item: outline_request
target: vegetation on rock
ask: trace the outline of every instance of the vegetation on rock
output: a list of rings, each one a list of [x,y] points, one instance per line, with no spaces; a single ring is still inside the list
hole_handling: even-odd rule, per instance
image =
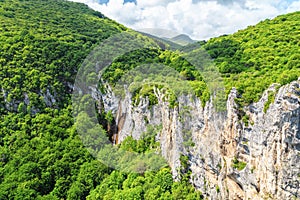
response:
[[[56,0],[33,0],[25,1],[5,0],[0,2],[0,114],[0,199],[120,199],[124,198],[131,199],[178,199],[182,198],[199,199],[201,194],[194,189],[188,182],[174,182],[169,167],[164,168],[157,172],[148,172],[144,174],[130,173],[126,174],[103,165],[92,156],[83,145],[81,140],[77,133],[72,114],[71,99],[71,88],[77,72],[83,61],[93,48],[105,39],[116,33],[127,31],[125,27],[105,17],[100,13],[92,10],[82,4]],[[123,143],[121,148],[130,148],[135,149],[138,142],[138,151],[144,151],[145,148],[156,147],[158,143],[151,137],[147,137],[142,140]],[[103,113],[102,118],[111,123],[112,117],[110,113]]]
[[[148,171],[144,173],[124,173],[110,168],[97,161],[84,146],[77,132],[72,114],[71,94],[75,76],[84,59],[99,43],[114,34],[130,30],[82,4],[57,0],[1,0],[0,5],[0,152],[0,199],[133,199],[202,199],[201,192],[196,192],[185,175],[180,182],[173,182],[170,167],[165,167],[156,172]],[[280,16],[272,20],[267,20],[235,34],[212,39],[206,43],[201,43],[214,60],[224,79],[227,91],[235,86],[242,95],[241,104],[248,104],[258,100],[264,90],[274,83],[286,84],[299,77],[300,59],[300,38],[299,25],[300,11],[291,14]],[[155,62],[169,67],[174,70],[190,84],[188,85],[204,103],[209,100],[210,93],[202,74],[178,51],[151,49],[130,52],[115,59],[103,75],[104,80],[113,86],[128,72],[138,66]],[[169,81],[170,85],[178,83],[178,77],[169,78],[163,81],[163,76],[152,77],[154,82],[133,88],[133,99],[138,101],[139,97],[148,97],[151,105],[157,104],[157,100],[153,93],[153,86],[169,89],[163,84]],[[138,141],[129,136],[118,148],[140,153],[154,150],[159,146],[153,134]],[[168,99],[171,107],[176,107],[176,95],[187,89],[183,86],[169,93]],[[112,113],[99,113],[99,119],[111,124],[114,120]],[[233,167],[242,170],[247,164],[236,159],[233,162]],[[181,156],[180,160],[185,170],[189,166],[188,157]],[[266,111],[275,96],[271,93],[264,110]],[[191,140],[186,145],[194,145]],[[98,76],[93,74],[90,79]],[[136,76],[131,79],[140,79]]]

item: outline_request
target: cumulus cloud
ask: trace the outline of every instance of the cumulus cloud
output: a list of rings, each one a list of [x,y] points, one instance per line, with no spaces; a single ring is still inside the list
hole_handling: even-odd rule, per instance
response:
[[[280,14],[300,10],[300,0],[212,0],[141,0],[131,1],[124,3],[124,0],[110,0],[104,4],[100,4],[99,1],[91,0],[73,0],[73,1],[85,3],[94,9],[101,12],[107,16],[131,28],[139,30],[163,29],[170,30],[169,32],[185,33],[196,39],[206,39],[225,34],[229,34],[241,29],[245,28],[249,25],[253,25],[266,18],[272,18]],[[158,31],[161,35],[163,31]]]

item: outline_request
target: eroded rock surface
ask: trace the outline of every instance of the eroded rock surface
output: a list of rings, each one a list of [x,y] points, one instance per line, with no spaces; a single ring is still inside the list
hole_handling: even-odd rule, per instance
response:
[[[148,99],[141,99],[138,105],[134,106],[130,93],[127,92],[123,100],[118,99],[111,90],[101,97],[105,110],[112,110],[115,117],[118,130],[118,143],[131,134],[137,140],[148,126],[163,126],[156,138],[160,141],[162,154],[167,160],[172,169],[174,178],[179,178],[180,156],[185,155],[189,157],[192,184],[210,199],[287,199],[300,198],[300,85],[300,79],[282,87],[274,84],[266,91],[258,102],[241,109],[235,100],[238,95],[237,91],[233,88],[227,99],[227,113],[214,111],[213,102],[207,102],[204,108],[199,99],[191,96],[182,96],[178,98],[179,105],[173,108],[164,100],[164,95],[158,90],[154,90],[158,100],[158,105],[150,106]],[[272,94],[276,94],[274,100],[270,99]],[[241,119],[241,112],[244,112],[244,120]],[[271,105],[267,105],[271,101]]]

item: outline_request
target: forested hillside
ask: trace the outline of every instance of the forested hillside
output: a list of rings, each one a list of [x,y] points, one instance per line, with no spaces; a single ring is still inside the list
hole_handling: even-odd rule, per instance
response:
[[[126,173],[112,169],[102,164],[87,151],[78,135],[72,114],[71,97],[75,77],[84,60],[95,47],[110,36],[124,31],[135,34],[130,30],[82,4],[59,0],[1,0],[0,6],[0,199],[117,199],[202,199],[202,194],[191,185],[188,156],[181,156],[182,168],[178,169],[182,181],[176,182],[172,179],[170,167],[166,166],[158,171],[149,171],[138,173]],[[300,11],[265,21],[229,36],[223,36],[188,46],[182,49],[203,47],[210,55],[223,77],[227,92],[235,86],[240,94],[239,103],[245,105],[258,100],[264,90],[274,83],[286,84],[298,78],[300,74]],[[144,49],[126,54],[116,59],[104,73],[102,78],[112,86],[126,73],[139,65],[155,62],[168,66],[175,70],[191,84],[189,85],[204,104],[209,100],[210,94],[203,75],[189,62],[181,56],[183,52],[161,49]],[[127,151],[140,152],[151,151],[159,146],[154,137],[138,140],[128,137],[118,147]],[[157,99],[153,94],[153,87],[148,85],[137,88],[132,98],[138,103],[139,97],[147,97],[152,105],[157,104]],[[104,129],[108,129],[113,116],[109,113],[98,113]],[[171,109],[177,108],[176,96],[172,94],[169,99]],[[157,46],[169,46],[158,39]],[[150,43],[155,43],[153,39],[148,39]],[[164,79],[164,76],[154,78]]]
[[[47,104],[52,107],[61,108],[66,106],[66,95],[65,91],[70,87],[66,86],[73,81],[79,66],[82,61],[93,47],[96,44],[113,34],[127,29],[106,18],[100,13],[90,10],[87,6],[63,1],[1,1],[0,13],[1,23],[0,49],[1,53],[0,57],[1,71],[1,109],[3,113],[4,99],[6,102],[6,110],[12,111],[16,111],[16,108],[12,107],[25,99],[28,99],[30,107],[36,110],[42,110],[47,106],[41,97],[49,93],[60,99],[54,99]]]
[[[244,30],[239,31],[235,34],[211,39],[204,46],[214,60],[225,80],[227,92],[233,87],[236,87],[242,96],[242,103],[247,104],[257,101],[261,96],[262,92],[266,89],[273,83],[279,83],[284,85],[298,78],[300,74],[300,19],[300,12],[296,12],[290,14],[279,16],[272,20],[266,20],[261,22],[255,26],[251,26]]]
[[[170,169],[166,167],[157,172],[147,172],[143,174],[132,173],[128,174],[108,168],[93,158],[84,147],[76,131],[71,110],[71,91],[76,73],[84,59],[97,44],[112,35],[127,30],[125,27],[111,20],[81,4],[55,0],[31,0],[27,1],[5,0],[0,2],[0,113],[0,199],[119,199],[180,199],[184,198],[195,199],[201,197],[185,178],[179,184],[173,181]],[[129,141],[123,148],[136,150],[137,141]],[[145,144],[141,140],[139,151],[143,148]]]

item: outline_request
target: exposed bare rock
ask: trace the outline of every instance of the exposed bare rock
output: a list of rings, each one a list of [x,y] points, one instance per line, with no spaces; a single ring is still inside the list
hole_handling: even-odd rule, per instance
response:
[[[191,176],[191,181],[196,188],[200,190],[210,199],[285,199],[300,198],[300,86],[300,80],[281,87],[275,84],[266,90],[259,101],[241,109],[235,101],[238,95],[237,91],[233,88],[227,99],[227,114],[215,112],[212,101],[208,102],[203,108],[200,99],[190,96],[182,96],[178,98],[179,105],[173,108],[164,100],[164,94],[158,90],[154,90],[158,100],[158,105],[150,106],[148,99],[141,99],[136,107],[132,101],[131,95],[128,91],[123,100],[116,98],[111,90],[102,96],[105,110],[112,110],[115,115],[118,131],[118,138],[120,142],[130,135],[138,140],[149,124],[156,126],[162,125],[162,129],[156,138],[160,141],[162,154],[171,166],[174,178],[179,178],[180,156],[185,155],[189,157]],[[267,105],[272,93],[276,94],[272,104]],[[240,119],[241,111],[247,114],[245,120]]]

